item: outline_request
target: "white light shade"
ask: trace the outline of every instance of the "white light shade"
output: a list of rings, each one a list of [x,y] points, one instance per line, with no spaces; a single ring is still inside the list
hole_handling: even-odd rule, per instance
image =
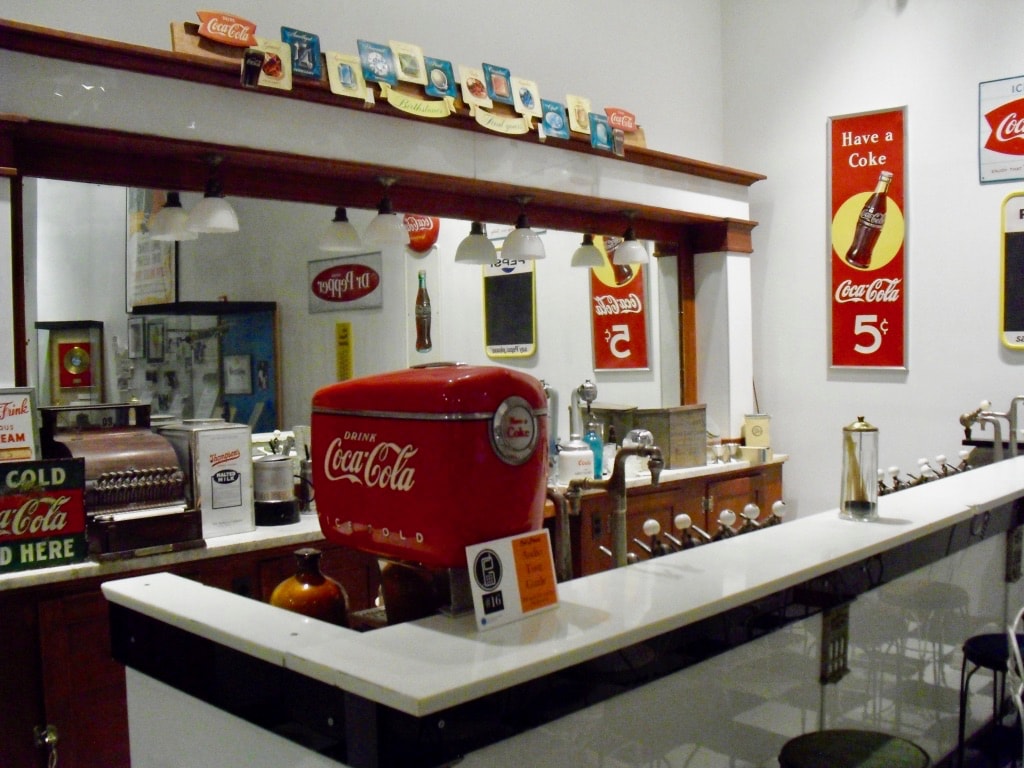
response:
[[[366,243],[380,246],[389,245],[408,245],[410,241],[409,235],[402,219],[393,212],[392,205],[389,197],[385,194],[378,206],[378,213],[370,223],[364,233],[363,239]]]
[[[232,233],[239,231],[239,225],[236,213],[230,204],[224,199],[220,185],[214,178],[207,182],[204,198],[189,212],[186,228],[190,231],[201,233]]]
[[[603,255],[599,249],[593,244],[593,235],[588,233],[583,236],[583,240],[581,244],[575,251],[572,256],[571,263],[571,267],[584,267],[591,268],[604,266],[605,263]]]
[[[149,235],[151,239],[161,241],[171,241],[194,240],[198,237],[197,233],[189,231],[186,226],[188,216],[182,207],[180,201],[179,192],[170,192],[166,204],[149,220]]]
[[[469,264],[492,264],[497,260],[496,248],[486,235],[482,223],[475,221],[471,223],[471,232],[460,242],[455,255],[455,262]]]
[[[319,243],[319,249],[323,251],[356,253],[364,249],[356,228],[348,220],[345,208],[337,207],[334,218],[322,232]]]
[[[410,242],[408,233],[401,218],[393,213],[378,213],[370,223],[364,233],[363,238],[366,243],[376,245],[406,245]]]
[[[504,240],[502,251],[503,258],[528,260],[544,259],[546,254],[543,242],[539,235],[529,227],[525,214],[520,214],[516,227]]]
[[[636,240],[632,227],[629,227],[624,235],[624,239],[614,251],[612,259],[613,264],[621,265],[626,264],[644,264],[649,262],[649,255],[643,244]]]

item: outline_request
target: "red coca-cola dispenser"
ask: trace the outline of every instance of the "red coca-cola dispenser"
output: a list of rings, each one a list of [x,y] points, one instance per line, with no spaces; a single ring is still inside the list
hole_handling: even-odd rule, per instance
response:
[[[539,380],[509,368],[446,363],[424,366],[342,382],[321,389],[313,397],[311,432],[313,480],[320,523],[326,539],[385,557],[437,569],[466,568],[465,546],[538,529],[542,526],[548,448],[546,398]]]

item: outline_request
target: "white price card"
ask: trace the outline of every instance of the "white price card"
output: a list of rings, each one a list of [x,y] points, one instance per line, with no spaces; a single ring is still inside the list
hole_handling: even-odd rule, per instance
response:
[[[466,547],[477,627],[482,630],[514,622],[528,615],[555,607],[558,599],[552,552],[548,530],[537,531]]]

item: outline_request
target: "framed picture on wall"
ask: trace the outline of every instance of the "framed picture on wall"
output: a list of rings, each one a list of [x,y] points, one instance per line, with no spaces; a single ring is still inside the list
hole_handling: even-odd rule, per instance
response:
[[[145,323],[146,349],[146,358],[148,362],[162,362],[164,359],[166,328],[164,320],[150,320]]]
[[[132,317],[128,319],[128,357],[131,359],[139,359],[145,357],[145,322],[144,318],[138,317]]]
[[[128,188],[126,211],[126,311],[131,312],[134,307],[146,305],[172,303],[177,300],[176,268],[176,241],[156,241],[149,236],[149,225],[153,217],[166,203],[166,192],[137,188]]]
[[[223,366],[224,394],[248,395],[252,393],[252,368],[250,355],[226,355],[223,359]]]

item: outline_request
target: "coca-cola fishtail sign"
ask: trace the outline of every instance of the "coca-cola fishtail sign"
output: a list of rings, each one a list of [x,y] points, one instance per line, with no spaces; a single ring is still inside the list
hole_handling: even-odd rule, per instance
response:
[[[595,244],[605,255],[607,262],[604,266],[592,268],[590,272],[592,329],[595,370],[636,370],[649,368],[643,265],[613,265],[605,249],[605,238],[595,238]],[[608,242],[620,242],[609,237]]]
[[[0,464],[0,573],[63,565],[81,561],[87,558],[86,523],[84,504],[84,484],[85,471],[83,458],[51,461],[7,462]]]
[[[979,176],[982,183],[1009,181],[1024,179],[1024,77],[1019,76],[979,83]]]
[[[904,159],[905,155],[905,107],[892,110],[830,118],[831,185],[830,254],[832,367],[905,368],[906,286],[905,251],[906,236]]]

